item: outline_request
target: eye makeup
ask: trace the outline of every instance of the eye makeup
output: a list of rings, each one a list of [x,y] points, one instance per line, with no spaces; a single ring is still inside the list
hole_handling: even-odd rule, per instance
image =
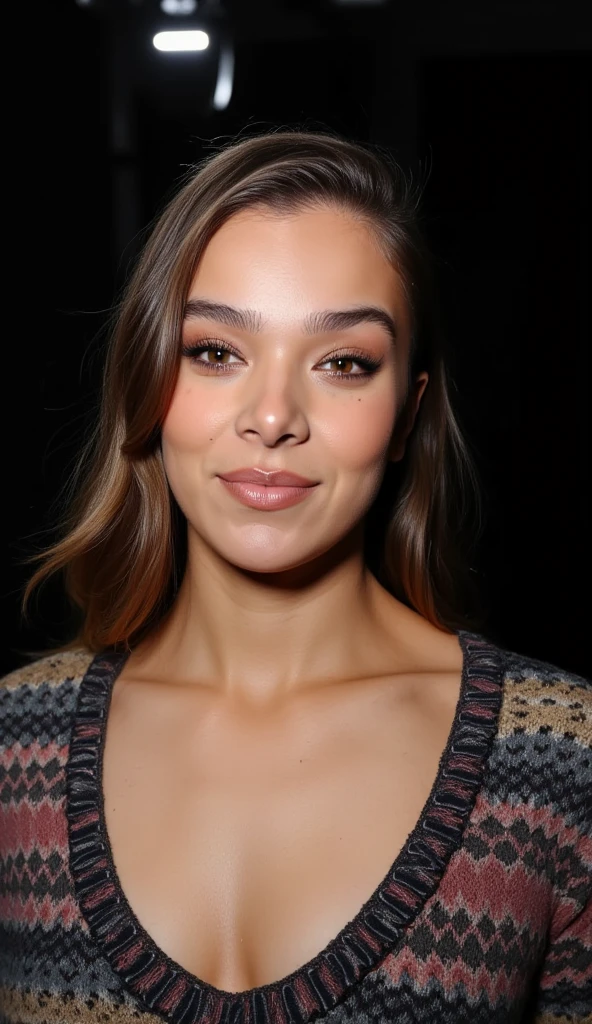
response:
[[[233,355],[242,360],[242,356],[233,346],[226,342],[222,343],[216,339],[207,338],[200,341],[183,344],[181,351],[182,355],[190,360],[192,364],[204,368],[206,373],[222,374],[233,372],[234,363],[208,362],[199,358],[205,353],[212,352]],[[350,381],[370,378],[377,372],[382,364],[383,360],[369,357],[367,353],[357,349],[343,349],[330,354],[319,365],[323,365],[327,363],[352,363],[360,367],[360,373],[345,372],[341,369],[336,371],[319,371],[331,378]]]

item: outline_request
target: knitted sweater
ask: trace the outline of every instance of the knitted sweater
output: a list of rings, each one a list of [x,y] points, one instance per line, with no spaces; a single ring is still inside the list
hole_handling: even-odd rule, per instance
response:
[[[106,829],[102,796],[102,754],[111,690],[126,657],[110,651],[95,657],[82,650],[44,658],[0,680],[0,1021],[4,1024],[67,1024],[73,1022],[208,1024],[382,1024],[484,1024],[592,1022],[592,683],[548,665],[501,650],[479,636],[460,632],[465,667],[453,724],[430,795],[416,825],[383,880],[354,918],[315,958],[279,981],[244,992],[224,992],[205,983],[169,958],[144,930],[121,889]]]

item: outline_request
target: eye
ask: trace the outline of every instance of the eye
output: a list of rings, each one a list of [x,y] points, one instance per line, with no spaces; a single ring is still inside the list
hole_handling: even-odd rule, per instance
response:
[[[227,345],[216,341],[209,344],[200,344],[184,345],[182,348],[182,355],[188,358],[194,363],[199,364],[200,368],[204,367],[207,372],[226,372],[235,364],[224,358],[227,356],[234,356],[241,360],[239,353]],[[201,358],[204,354],[208,357],[205,359]]]
[[[366,353],[358,351],[342,351],[327,357],[318,367],[324,375],[337,380],[350,381],[359,381],[375,375],[383,360],[370,358]],[[192,363],[209,373],[230,373],[238,362],[230,362],[233,355],[239,362],[243,361],[239,352],[227,343],[220,342],[216,339],[205,339],[201,342],[182,346],[182,355],[190,359]],[[338,368],[334,370],[322,370],[322,366],[333,364]]]
[[[335,370],[324,371],[331,376],[343,379],[360,378],[369,378],[377,371],[381,364],[381,360],[372,359],[363,353],[351,351],[333,354],[320,365],[335,364],[338,368]],[[355,373],[352,368],[356,366],[359,368]]]

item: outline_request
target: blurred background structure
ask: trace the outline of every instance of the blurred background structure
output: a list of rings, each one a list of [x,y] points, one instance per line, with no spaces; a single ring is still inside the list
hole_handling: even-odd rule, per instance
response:
[[[23,663],[25,653],[62,641],[67,631],[67,614],[57,585],[44,590],[31,626],[20,622],[20,592],[28,573],[21,560],[51,536],[55,502],[94,414],[110,309],[149,224],[190,166],[229,138],[284,125],[331,130],[388,147],[407,170],[425,180],[424,224],[436,255],[449,335],[453,342],[457,403],[483,478],[487,522],[475,566],[488,610],[487,634],[506,646],[592,677],[590,632],[589,301],[590,265],[590,61],[592,22],[589,4],[570,0],[192,0],[24,0],[13,8],[4,37],[16,69],[5,94],[5,134],[12,173],[5,222],[15,221],[14,240],[7,253],[12,275],[4,306],[15,310],[14,328],[5,332],[3,394],[7,531],[2,578],[2,639],[0,673]],[[191,50],[179,50],[166,32],[191,32]]]

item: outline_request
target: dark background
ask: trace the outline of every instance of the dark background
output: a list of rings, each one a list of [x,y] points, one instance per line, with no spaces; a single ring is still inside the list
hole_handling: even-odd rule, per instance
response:
[[[3,449],[8,461],[3,506],[8,519],[1,592],[2,638],[0,673],[22,664],[26,653],[65,639],[68,616],[57,585],[46,588],[28,626],[20,620],[20,593],[28,572],[22,559],[50,539],[56,500],[94,413],[109,310],[145,229],[186,168],[228,138],[280,125],[326,128],[389,147],[414,177],[425,178],[424,220],[439,267],[459,410],[478,462],[485,492],[486,526],[475,563],[487,610],[486,633],[503,645],[592,677],[589,592],[590,480],[588,451],[590,168],[590,13],[570,0],[404,0],[375,4],[321,0],[227,0],[224,22],[202,3],[198,13],[231,34],[236,60],[233,97],[224,112],[210,110],[217,54],[163,55],[152,49],[152,35],[166,20],[151,0],[92,3],[58,0],[19,5],[3,41],[16,70],[4,96],[5,141],[11,142],[4,212],[6,264],[11,271],[4,297]]]

